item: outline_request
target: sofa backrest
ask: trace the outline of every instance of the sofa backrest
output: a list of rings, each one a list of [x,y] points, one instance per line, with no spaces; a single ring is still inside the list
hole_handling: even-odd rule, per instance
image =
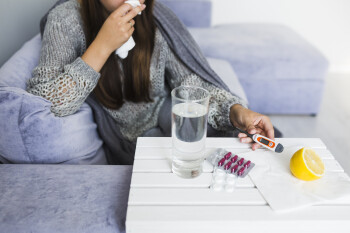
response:
[[[14,1],[0,1],[0,28],[1,32],[0,41],[0,67],[27,41],[29,40],[39,32],[39,22],[41,18],[47,11],[57,0],[16,0]]]
[[[171,9],[182,21],[187,27],[211,27],[212,4],[212,0],[157,0],[163,3]]]
[[[41,18],[56,1],[56,0],[18,0],[14,1],[0,1],[0,12],[1,18],[0,23],[0,27],[2,34],[0,38],[0,67],[4,64],[6,60],[10,58],[12,54],[16,52],[23,44],[39,32],[39,22]],[[193,27],[206,27],[210,26],[211,20],[211,0],[158,0],[170,7],[180,18],[186,26]]]

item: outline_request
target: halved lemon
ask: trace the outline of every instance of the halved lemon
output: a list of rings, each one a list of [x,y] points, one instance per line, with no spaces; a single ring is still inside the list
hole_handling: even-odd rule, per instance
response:
[[[294,153],[290,161],[290,169],[293,175],[298,178],[302,180],[309,181],[315,180],[320,178],[323,176],[325,172],[325,168],[324,164],[322,160],[313,149],[307,148],[304,147]]]

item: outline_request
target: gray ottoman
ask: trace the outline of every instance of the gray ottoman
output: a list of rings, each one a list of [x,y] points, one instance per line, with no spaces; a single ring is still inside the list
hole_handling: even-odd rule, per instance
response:
[[[224,25],[208,28],[191,28],[190,31],[206,56],[228,60],[236,73],[245,91],[251,108],[255,111],[267,114],[317,114],[322,98],[324,83],[324,78],[327,71],[328,63],[324,56],[313,46],[292,30],[286,26],[273,24],[234,24]]]

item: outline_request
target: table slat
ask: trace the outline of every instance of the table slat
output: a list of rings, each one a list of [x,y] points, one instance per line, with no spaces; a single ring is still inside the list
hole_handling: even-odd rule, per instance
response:
[[[171,171],[171,161],[167,159],[153,160],[143,160],[139,159],[134,161],[133,172],[136,173],[145,173],[150,172],[159,173],[163,172],[166,173],[170,173]],[[330,160],[324,160],[326,171],[335,172],[344,172],[344,170],[341,166],[337,161],[333,159],[328,159]],[[203,171],[204,173],[208,173],[213,172],[213,167],[209,162],[205,161],[204,162],[203,167]]]
[[[238,138],[215,138],[211,137],[206,139],[206,147],[209,148],[250,148],[250,144],[241,143]],[[321,139],[317,138],[278,138],[275,140],[279,142],[286,146],[294,146],[298,145],[302,146],[306,146],[314,148],[321,148],[325,149],[326,145],[322,141]],[[137,141],[137,147],[144,147],[167,148],[172,148],[172,141],[171,137],[161,137],[157,138],[151,137],[139,137]]]
[[[344,233],[348,233],[350,228],[350,205],[346,206],[313,206],[297,211],[280,214],[272,211],[269,206],[129,206],[126,227],[126,233],[176,233],[180,232],[203,233],[220,232],[218,231],[251,233],[262,232],[282,232],[286,233],[299,232],[310,232],[327,233],[331,232]]]
[[[212,173],[203,173],[198,177],[194,179],[183,179],[179,177],[172,173],[134,173],[132,177],[131,188],[207,188],[211,185],[212,177]],[[237,179],[237,184],[236,182],[237,187],[242,188],[242,187],[247,188],[251,188],[255,187],[255,186],[248,175],[244,178]]]
[[[196,205],[267,205],[266,201],[262,197],[257,189],[253,188],[241,189],[236,189],[233,193],[225,192],[217,192],[210,189],[167,189],[144,188],[140,189],[130,189],[129,200],[128,205],[174,205],[187,205],[191,206]]]
[[[172,157],[172,149],[170,148],[161,148],[141,147],[137,147],[136,149],[135,156],[135,160],[142,159],[171,159]],[[330,151],[326,149],[322,148],[314,148],[315,150],[322,159],[334,159],[334,158]],[[252,150],[248,148],[223,148],[234,153],[235,154],[240,154],[245,153],[253,151]],[[207,155],[215,149],[211,148],[207,148],[205,155],[206,154]],[[259,149],[259,151],[263,151],[267,149]]]
[[[259,192],[257,188],[237,188],[232,192],[219,191],[214,191],[210,189],[192,188],[193,189],[183,188],[130,188],[129,201],[128,205],[150,205],[148,206],[157,205],[187,205],[191,206],[204,205],[206,206],[211,205],[268,205],[268,204]],[[345,196],[335,200],[325,201],[318,205],[350,205],[350,196]]]

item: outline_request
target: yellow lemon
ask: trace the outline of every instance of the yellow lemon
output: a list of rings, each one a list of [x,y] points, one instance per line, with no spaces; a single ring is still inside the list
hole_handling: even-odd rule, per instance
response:
[[[325,169],[324,163],[314,150],[305,147],[295,152],[290,161],[290,169],[293,175],[298,178],[302,180],[308,181],[315,180],[320,178],[324,175]]]

